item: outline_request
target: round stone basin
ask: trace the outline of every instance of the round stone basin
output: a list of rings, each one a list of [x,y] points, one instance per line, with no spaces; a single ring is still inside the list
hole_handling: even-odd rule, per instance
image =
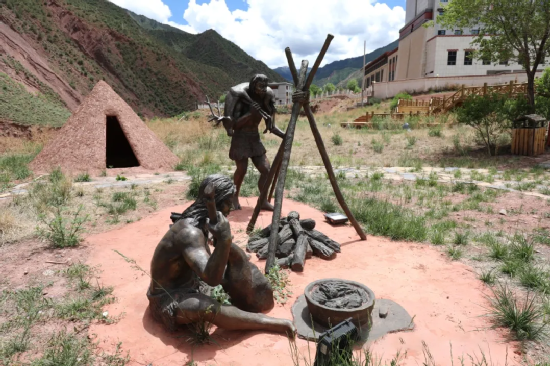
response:
[[[340,279],[323,279],[312,282],[305,289],[305,296],[309,311],[313,319],[320,324],[326,327],[331,327],[335,326],[346,319],[352,317],[356,326],[365,325],[371,320],[371,314],[374,306],[375,296],[372,290],[360,283],[352,281]]]

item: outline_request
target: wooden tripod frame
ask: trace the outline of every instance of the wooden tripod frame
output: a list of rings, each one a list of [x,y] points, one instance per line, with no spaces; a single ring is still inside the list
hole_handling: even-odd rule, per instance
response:
[[[277,237],[281,215],[283,197],[287,171],[289,163],[297,119],[303,105],[308,120],[334,192],[339,203],[362,240],[366,240],[366,235],[349,209],[339,188],[334,172],[308,101],[302,105],[298,102],[293,103],[291,118],[286,131],[285,136],[273,161],[267,178],[262,189],[251,219],[247,227],[247,233],[251,232],[254,228],[263,202],[273,194],[273,187],[270,193],[270,186],[275,187],[275,198],[271,229],[265,273],[275,264],[275,254],[277,246]],[[326,39],[313,67],[307,76],[308,61],[303,59],[298,76],[290,48],[286,47],[285,52],[296,90],[301,91],[308,91],[317,70],[334,37],[329,34]]]

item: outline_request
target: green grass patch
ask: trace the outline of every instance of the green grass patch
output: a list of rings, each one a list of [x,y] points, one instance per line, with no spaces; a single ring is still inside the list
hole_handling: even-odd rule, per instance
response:
[[[389,202],[370,197],[369,198],[353,201],[351,207],[352,212],[357,220],[363,223],[367,232],[376,235],[380,235],[389,237],[394,240],[406,240],[422,242],[427,238],[428,232],[424,217],[402,207]]]
[[[509,328],[516,340],[537,340],[546,335],[546,327],[548,322],[544,317],[544,310],[536,303],[536,297],[528,294],[525,300],[519,300],[515,294],[504,284],[493,289],[493,296],[489,300],[491,304],[490,308],[492,317],[496,327],[505,327]]]
[[[537,243],[546,245],[550,245],[550,231],[549,231],[545,229],[536,229],[532,237],[533,241]]]
[[[0,89],[2,92],[2,98],[0,98],[0,119],[26,125],[37,125],[62,126],[70,116],[70,112],[60,101],[56,101],[48,96],[41,93],[35,96],[27,91],[23,85],[10,78],[7,74],[0,72]]]
[[[520,270],[518,275],[520,283],[524,286],[528,288],[535,289],[543,293],[548,293],[550,290],[550,274],[546,271],[539,267],[530,264],[525,266]]]
[[[489,285],[493,285],[495,283],[496,277],[493,271],[495,270],[493,269],[486,271],[482,271],[480,275],[479,274],[479,279],[485,283]]]
[[[74,182],[91,182],[92,180],[89,174],[87,173],[80,173],[74,180]]]
[[[208,176],[212,174],[219,173],[222,167],[213,164],[209,164],[201,167],[194,166],[189,168],[187,172],[191,177],[191,182],[188,191],[186,195],[187,199],[191,200],[195,200],[198,196],[200,185],[204,179]]]
[[[460,247],[456,246],[449,246],[447,249],[447,253],[450,258],[454,261],[459,260],[463,255],[463,251]]]
[[[455,236],[454,237],[453,242],[455,245],[459,245],[464,246],[468,244],[469,238],[469,233],[467,232],[455,232]]]

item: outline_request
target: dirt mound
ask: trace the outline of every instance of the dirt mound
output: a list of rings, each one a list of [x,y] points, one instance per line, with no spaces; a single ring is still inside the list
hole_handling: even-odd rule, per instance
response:
[[[56,130],[59,128],[49,127],[45,127],[24,125],[16,124],[16,123],[1,121],[0,119],[0,137],[11,137],[31,139],[38,134],[40,134],[46,131]]]
[[[178,159],[158,138],[126,103],[107,83],[100,81],[77,110],[58,133],[54,140],[47,145],[31,164],[32,169],[36,172],[44,172],[58,166],[69,172],[95,172],[110,168],[140,167],[151,170],[165,170],[170,169],[177,163]]]

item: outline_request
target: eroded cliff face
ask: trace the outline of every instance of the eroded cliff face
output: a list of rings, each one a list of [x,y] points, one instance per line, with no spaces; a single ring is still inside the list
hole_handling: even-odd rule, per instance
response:
[[[17,33],[1,20],[0,23],[0,56],[3,60],[0,63],[0,71],[5,73],[15,80],[23,84],[29,92],[36,94],[44,91],[44,85],[52,89],[61,99],[64,105],[72,111],[78,106],[82,98],[82,94],[71,88],[65,80],[53,70],[48,61],[48,56],[29,40]],[[28,76],[29,71],[34,77]]]
[[[221,59],[202,62],[200,58],[189,58],[182,48],[192,44],[196,47],[197,36],[164,29],[157,31],[143,28],[124,10],[105,0],[2,0],[0,4],[0,71],[24,85],[28,92],[47,95],[50,99],[61,104],[73,112],[98,81],[104,80],[141,116],[168,116],[195,109],[196,103],[204,101],[206,94],[216,99],[233,85],[249,79],[241,75],[235,77],[235,71],[229,67],[235,64],[234,59],[209,52],[204,55]],[[262,65],[241,51],[237,58],[251,59],[246,67],[247,72]],[[230,42],[220,37],[220,42]]]

